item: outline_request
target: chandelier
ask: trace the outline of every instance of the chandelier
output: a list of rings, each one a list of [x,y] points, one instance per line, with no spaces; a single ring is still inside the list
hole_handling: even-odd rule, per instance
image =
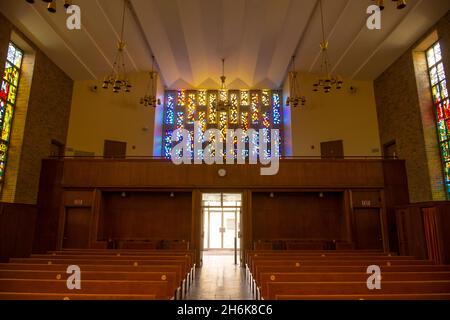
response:
[[[111,86],[114,93],[118,93],[122,90],[126,92],[130,92],[131,84],[126,75],[125,61],[124,50],[126,45],[123,39],[124,31],[124,27],[126,8],[126,2],[124,1],[123,11],[122,18],[122,23],[120,39],[117,45],[118,50],[113,64],[112,72],[104,78],[103,84],[103,88],[107,89]]]
[[[43,2],[48,3],[47,10],[52,13],[56,13],[56,0],[42,0]],[[66,9],[72,5],[71,0],[64,0],[64,8]],[[36,2],[33,0],[27,0],[25,1],[31,4],[33,4]]]
[[[157,74],[154,70],[154,57],[152,54],[152,68],[149,74],[149,81],[147,86],[146,93],[140,100],[140,104],[141,104],[147,107],[148,106],[155,107],[161,105],[161,100],[156,98],[156,88],[157,84],[156,82],[157,78]]]
[[[321,51],[321,75],[317,81],[317,82],[313,84],[313,91],[317,92],[322,88],[325,93],[329,93],[334,86],[337,89],[341,89],[343,84],[343,80],[339,76],[331,74],[330,70],[331,68],[328,56],[328,42],[325,38],[324,23],[322,3],[322,0],[319,0],[320,9],[321,17],[322,37],[322,41],[320,45]]]
[[[407,3],[407,1],[405,0],[393,0],[391,1],[396,2],[397,8],[398,9],[402,9],[406,7]],[[379,10],[384,10],[385,6],[384,5],[384,0],[372,0],[376,2],[376,5],[381,9]]]
[[[222,76],[220,77],[221,81],[221,86],[219,90],[219,100],[218,98],[216,103],[215,101],[215,106],[218,111],[227,111],[231,104],[228,99],[227,89],[225,84],[226,80],[226,76],[224,75],[225,71],[225,59],[222,59]]]
[[[306,102],[306,100],[305,96],[302,96],[300,92],[297,92],[298,85],[297,81],[297,77],[298,73],[295,69],[295,56],[296,55],[292,56],[292,70],[289,74],[290,92],[290,96],[287,98],[286,105],[296,107],[300,104],[304,106]]]

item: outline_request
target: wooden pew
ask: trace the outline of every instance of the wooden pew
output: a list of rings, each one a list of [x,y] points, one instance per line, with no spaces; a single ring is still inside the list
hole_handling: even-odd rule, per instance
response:
[[[276,295],[274,300],[450,300],[450,294],[434,293],[421,293],[417,294],[375,294],[367,295],[363,294],[357,295]]]
[[[167,295],[171,297],[175,297],[179,286],[177,282],[177,276],[175,272],[135,272],[137,271],[129,272],[116,272],[94,271],[83,271],[81,275],[81,279],[84,283],[85,280],[99,280],[108,281],[112,280],[117,281],[167,281],[168,285],[168,290]],[[61,280],[67,279],[69,275],[58,271],[38,270],[0,270],[0,279],[32,279],[37,280],[39,279],[54,280],[52,279]]]
[[[96,249],[92,250],[67,250],[57,251],[47,254],[34,255],[30,258],[24,259],[11,259],[9,264],[0,264],[0,278],[18,278],[22,275],[23,280],[54,279],[58,277],[65,278],[67,265],[80,265],[83,280],[95,280],[114,281],[144,281],[161,280],[162,276],[167,283],[169,296],[174,296],[177,291],[184,294],[188,291],[185,279],[194,272],[189,267],[193,265],[193,251],[179,250],[166,250],[147,252],[143,252],[136,250],[113,250]],[[154,274],[160,272],[165,274]],[[6,271],[1,274],[1,270]],[[181,291],[177,289],[181,286]],[[61,272],[56,274],[53,272]],[[181,297],[181,294],[176,296]]]
[[[76,294],[45,293],[8,292],[8,293],[0,292],[0,300],[156,300],[156,296],[153,294],[138,295],[138,294]]]
[[[267,296],[267,283],[272,282],[358,282],[362,283],[366,282],[369,275],[366,273],[354,273],[350,272],[338,273],[334,272],[324,273],[317,273],[319,272],[311,273],[306,272],[296,273],[279,273],[261,273],[259,276],[259,280],[260,296],[264,297]],[[381,278],[382,284],[386,281],[438,281],[443,280],[450,281],[450,272],[388,272],[382,273]]]
[[[6,293],[7,292],[15,293],[19,292],[38,293],[79,294],[123,294],[127,295],[131,294],[154,295],[156,299],[163,300],[167,300],[171,298],[168,294],[168,281],[118,281],[82,280],[81,290],[68,290],[66,280],[18,279],[0,279],[0,292]]]
[[[321,296],[326,295],[350,295],[393,294],[450,294],[450,281],[386,281],[382,282],[382,290],[369,290],[365,281],[363,282],[267,282],[267,293],[264,299],[269,300],[275,300],[277,296],[284,296],[288,295],[305,296],[317,295]]]

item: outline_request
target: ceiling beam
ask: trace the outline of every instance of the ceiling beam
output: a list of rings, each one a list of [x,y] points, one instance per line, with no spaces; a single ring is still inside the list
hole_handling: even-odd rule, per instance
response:
[[[35,6],[31,6],[32,10],[46,23],[48,24],[57,36],[61,41],[65,47],[73,56],[85,69],[91,76],[93,79],[97,79],[97,76],[83,60],[75,51],[64,38],[64,36],[58,31],[59,29],[49,20],[43,16],[39,10],[37,10]]]
[[[99,0],[95,0],[99,8],[107,22],[111,29],[117,40],[118,41],[120,41],[120,36],[114,27],[114,26],[111,21],[111,20],[103,7],[100,3]],[[136,64],[127,47],[125,47],[124,51],[126,55],[131,63],[135,71],[139,71],[139,70]],[[125,1],[125,5],[127,2],[127,0],[122,0]],[[125,7],[129,9],[129,6],[127,6]]]
[[[363,63],[358,67],[356,71],[352,74],[350,79],[354,79],[359,72],[365,67],[380,49],[387,40],[397,29],[402,22],[406,20],[410,13],[414,11],[422,2],[424,0],[418,0],[416,4],[400,19],[390,31],[382,40],[376,47]]]

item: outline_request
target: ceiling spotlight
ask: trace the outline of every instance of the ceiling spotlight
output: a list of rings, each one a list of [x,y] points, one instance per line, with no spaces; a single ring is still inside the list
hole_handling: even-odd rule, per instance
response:
[[[406,7],[406,0],[397,0],[397,9],[402,9]]]
[[[125,192],[122,192],[121,195],[122,198],[125,198],[127,196]]]
[[[274,193],[272,192],[269,194],[270,198],[274,198]]]
[[[48,5],[47,10],[52,13],[56,13],[56,5],[55,1],[50,1]]]
[[[172,193],[171,191],[170,196],[172,198],[175,196],[173,191]]]
[[[380,10],[384,10],[385,8],[384,4],[384,0],[376,0],[376,4],[379,8]]]

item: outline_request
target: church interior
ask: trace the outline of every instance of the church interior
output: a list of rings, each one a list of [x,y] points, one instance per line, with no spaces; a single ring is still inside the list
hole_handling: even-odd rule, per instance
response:
[[[0,300],[450,300],[450,107],[447,80],[450,75],[450,2],[446,0],[16,0],[1,0],[0,11]]]

